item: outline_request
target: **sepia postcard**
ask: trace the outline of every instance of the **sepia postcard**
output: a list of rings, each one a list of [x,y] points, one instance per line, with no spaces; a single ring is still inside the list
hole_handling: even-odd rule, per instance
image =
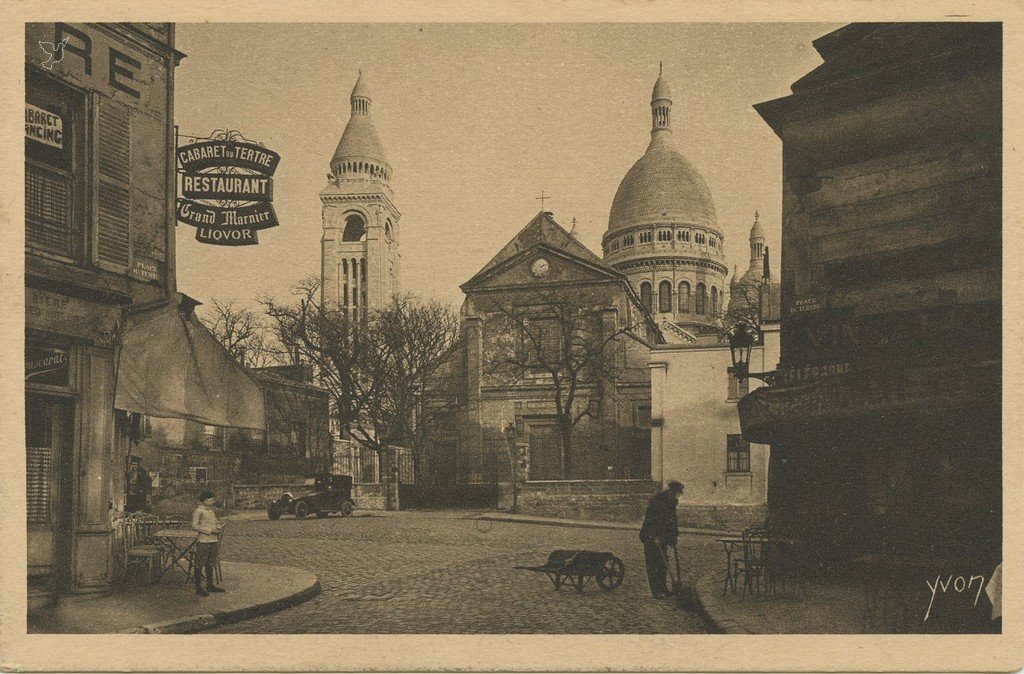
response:
[[[18,671],[1012,671],[1021,668],[1021,377],[1019,136],[1021,7],[1013,3],[581,3],[176,4],[18,3],[4,11],[2,168],[3,428],[0,669]]]

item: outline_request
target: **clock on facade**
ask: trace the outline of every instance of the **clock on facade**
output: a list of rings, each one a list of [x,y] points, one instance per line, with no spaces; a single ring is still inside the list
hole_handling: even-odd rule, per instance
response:
[[[548,261],[543,258],[539,258],[532,264],[531,269],[532,275],[538,278],[543,278],[549,273],[550,269]]]

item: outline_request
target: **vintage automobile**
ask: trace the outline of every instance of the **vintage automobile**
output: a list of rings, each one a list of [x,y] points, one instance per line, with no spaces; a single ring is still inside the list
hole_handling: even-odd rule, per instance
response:
[[[332,475],[321,474],[305,478],[306,490],[299,492],[286,492],[266,506],[269,519],[276,520],[286,514],[292,514],[301,520],[311,513],[322,519],[331,513],[339,513],[344,517],[352,514],[355,504],[352,498],[352,477],[347,475]]]

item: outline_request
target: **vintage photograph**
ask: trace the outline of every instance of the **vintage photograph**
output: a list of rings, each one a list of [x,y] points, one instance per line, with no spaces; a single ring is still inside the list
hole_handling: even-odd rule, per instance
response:
[[[1003,537],[1002,329],[1003,23],[955,19],[943,22],[727,23],[25,23],[24,29],[24,393],[27,632],[39,634],[544,635],[1001,634]]]

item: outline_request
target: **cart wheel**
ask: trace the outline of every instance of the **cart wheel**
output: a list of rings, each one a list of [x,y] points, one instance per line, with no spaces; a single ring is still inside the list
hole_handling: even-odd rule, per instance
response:
[[[267,510],[268,518],[271,520],[276,520],[280,518],[281,512],[277,508],[270,506]]]
[[[624,577],[624,566],[621,560],[613,556],[609,556],[604,562],[601,569],[595,577],[597,584],[603,589],[607,591],[613,590],[621,584]]]
[[[340,512],[342,516],[351,516],[354,510],[352,503],[348,502],[344,502],[341,507]]]
[[[308,504],[304,501],[300,501],[295,504],[295,515],[297,519],[302,519],[306,517],[309,513],[309,508]]]
[[[327,517],[329,513],[326,511],[319,510],[315,512],[316,517],[322,519]]]

